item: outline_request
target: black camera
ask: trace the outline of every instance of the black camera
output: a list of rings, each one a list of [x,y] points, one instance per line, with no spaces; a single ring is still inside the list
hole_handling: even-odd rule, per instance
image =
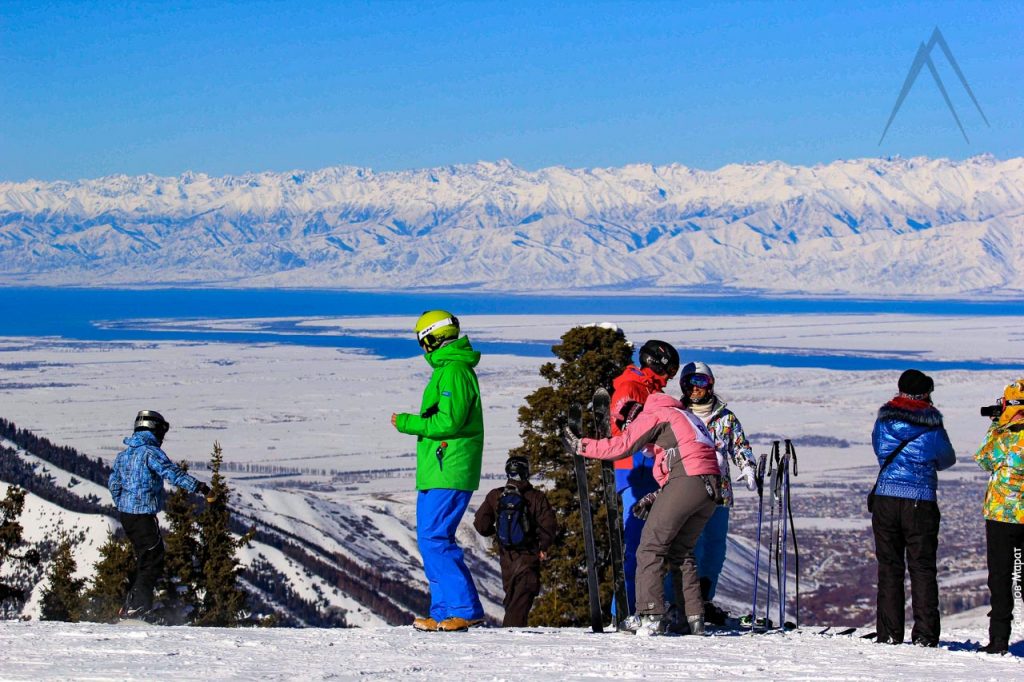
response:
[[[996,404],[980,408],[980,415],[995,420],[999,418],[1007,407],[1011,407],[1024,405],[1024,400],[1018,399],[999,399]]]
[[[983,417],[987,417],[994,420],[999,418],[1003,411],[1004,407],[1001,402],[987,406],[980,407],[980,415]]]

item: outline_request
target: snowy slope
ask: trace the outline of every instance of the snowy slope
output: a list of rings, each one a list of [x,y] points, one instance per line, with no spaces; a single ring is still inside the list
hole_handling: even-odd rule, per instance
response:
[[[995,657],[975,652],[978,641],[985,642],[983,629],[946,631],[939,649],[874,644],[860,638],[819,636],[812,627],[798,633],[764,635],[643,638],[614,633],[597,635],[578,629],[481,629],[463,633],[418,633],[408,627],[350,630],[211,629],[205,628],[130,628],[110,625],[0,622],[0,676],[7,680],[87,679],[92,680],[358,680],[527,680],[550,681],[596,679],[747,679],[862,680],[866,679],[973,680],[1020,679],[1024,674],[1024,663],[1017,656]]]
[[[72,553],[78,566],[74,577],[87,579],[93,574],[93,567],[100,557],[99,549],[106,541],[109,530],[115,526],[113,520],[103,515],[71,512],[29,493],[26,497],[24,510],[19,520],[23,527],[23,541],[33,545],[45,540],[57,540],[62,531],[70,535],[75,542]],[[33,590],[22,611],[22,615],[38,619],[40,611],[43,590],[47,587],[48,582],[44,576]],[[9,487],[7,483],[0,481],[0,497],[5,496]],[[42,576],[49,568],[44,564]],[[51,471],[61,471],[51,466]]]
[[[530,173],[506,161],[387,173],[348,167],[215,178],[190,172],[179,177],[119,176],[71,182],[0,183],[0,284],[217,284],[221,286],[268,286],[382,288],[468,286],[499,291],[609,288],[750,289],[761,291],[945,296],[970,292],[1004,296],[1024,289],[1024,159],[999,160],[982,155],[962,161],[922,158],[845,160],[808,168],[776,162],[726,166],[711,173],[675,165],[584,169],[553,167]]]
[[[257,561],[266,562],[298,597],[314,603],[321,613],[330,608],[344,609],[350,626],[371,627],[410,620],[423,593],[417,594],[422,574],[410,505],[392,501],[388,495],[371,494],[332,499],[313,490],[265,487],[262,481],[233,481],[232,509],[236,519],[259,532],[249,546],[238,551],[243,567]],[[90,578],[109,529],[118,527],[113,518],[100,514],[74,513],[29,492],[21,519],[26,543],[58,538],[61,528],[73,535],[78,577]],[[486,611],[493,619],[502,617],[500,579],[483,541],[466,525],[459,532],[460,542],[468,549]],[[33,466],[38,475],[50,477],[54,485],[82,497],[94,496],[107,503],[110,493],[103,487],[89,481],[80,481],[71,474],[1,438],[0,445],[13,449],[14,456]],[[249,590],[259,593],[273,610],[295,617],[301,625],[309,622],[275,597],[248,583]],[[20,615],[38,619],[40,597],[47,581],[38,581]],[[0,498],[6,493],[8,485],[0,480]],[[292,554],[283,551],[282,542],[292,545]],[[204,481],[207,472],[192,471]],[[49,569],[45,561],[39,575]],[[161,526],[168,527],[161,513]]]

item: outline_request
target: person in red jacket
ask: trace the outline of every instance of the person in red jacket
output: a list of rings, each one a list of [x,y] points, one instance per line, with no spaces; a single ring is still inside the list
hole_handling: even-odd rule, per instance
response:
[[[611,401],[612,435],[617,436],[640,413],[648,397],[654,393],[660,393],[677,372],[679,367],[679,356],[675,348],[667,342],[651,339],[642,346],[639,353],[639,367],[631,364],[614,380]],[[653,457],[649,449],[642,449],[632,456],[615,461],[616,488],[622,499],[624,542],[624,574],[629,612],[633,614],[635,606],[635,586],[637,566],[636,554],[645,522],[631,513],[631,508],[641,499],[659,488],[652,473]],[[620,619],[626,615],[614,614]]]

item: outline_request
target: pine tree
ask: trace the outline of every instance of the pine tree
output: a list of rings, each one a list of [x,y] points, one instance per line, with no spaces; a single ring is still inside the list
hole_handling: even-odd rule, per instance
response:
[[[248,543],[254,531],[236,539],[231,533],[229,527],[230,514],[229,507],[230,491],[220,471],[223,461],[221,446],[215,441],[210,466],[212,473],[210,485],[212,501],[208,503],[198,520],[200,532],[200,554],[202,565],[202,575],[201,582],[203,590],[202,605],[194,624],[208,626],[236,626],[246,603],[246,593],[239,587],[238,581],[242,568],[236,557],[237,550]]]
[[[23,528],[18,520],[24,509],[26,490],[12,485],[7,488],[6,494],[0,502],[0,570],[6,565],[14,565],[19,568],[33,567],[39,564],[39,552],[34,548],[21,552],[17,551],[23,543],[22,535]],[[9,571],[4,571],[5,575],[4,581],[0,583],[0,603],[12,601],[19,605],[14,608],[14,612],[18,612],[27,595],[23,581]]]
[[[110,531],[106,541],[99,551],[100,559],[94,566],[95,572],[90,585],[84,596],[84,610],[83,619],[95,622],[112,622],[116,620],[120,609],[124,603],[135,567],[134,551],[129,541]]]
[[[535,474],[550,481],[552,488],[545,491],[565,534],[542,568],[542,584],[545,590],[535,603],[530,619],[532,624],[551,626],[579,626],[589,623],[586,570],[579,503],[572,459],[564,450],[560,438],[569,405],[575,401],[587,406],[597,387],[610,387],[612,381],[631,362],[633,349],[620,330],[593,326],[570,329],[551,350],[562,363],[546,362],[540,369],[540,374],[548,383],[529,395],[519,411],[519,422],[522,427],[522,445],[509,452],[509,456],[527,457]],[[608,556],[607,539],[601,529],[606,528],[605,509],[601,498],[600,465],[588,461],[588,473],[599,556]],[[608,612],[611,589],[610,571],[605,566],[601,576],[602,603]],[[594,434],[593,424],[586,424],[589,433]]]
[[[184,619],[194,615],[199,609],[198,585],[200,578],[200,546],[198,535],[197,515],[193,497],[186,489],[178,488],[167,498],[165,510],[167,529],[164,535],[165,552],[163,576],[157,598],[168,614],[174,613],[176,618]],[[187,471],[187,463],[183,461],[180,466]]]
[[[77,570],[77,564],[72,553],[73,542],[67,534],[62,532],[47,575],[48,584],[42,593],[41,604],[41,620],[48,620],[77,622],[82,612],[82,591],[86,580],[73,576]]]

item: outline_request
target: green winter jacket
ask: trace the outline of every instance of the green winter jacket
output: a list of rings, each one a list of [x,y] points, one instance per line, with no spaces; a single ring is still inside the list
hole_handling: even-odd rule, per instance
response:
[[[479,488],[484,436],[483,415],[478,380],[473,368],[479,363],[480,353],[473,350],[468,337],[462,337],[453,342],[425,355],[425,359],[434,370],[424,391],[419,415],[403,413],[397,415],[396,426],[398,431],[417,436],[417,455],[416,490],[447,489],[473,491]]]

